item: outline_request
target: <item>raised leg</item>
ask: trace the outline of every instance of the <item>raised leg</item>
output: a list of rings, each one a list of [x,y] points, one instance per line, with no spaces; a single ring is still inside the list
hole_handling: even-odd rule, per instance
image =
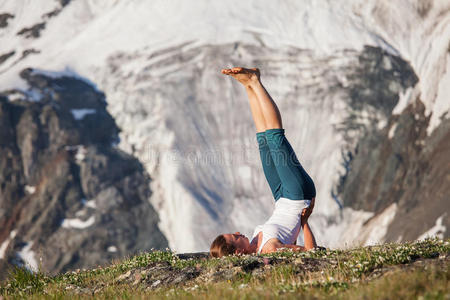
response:
[[[256,129],[257,132],[264,132],[267,128],[266,122],[263,114],[257,97],[255,93],[251,87],[247,86],[246,85],[246,90],[249,101],[251,111],[254,122]]]
[[[259,101],[263,115],[266,121],[267,129],[277,129],[282,128],[282,121],[280,112],[277,106],[271,97],[259,79],[251,82],[250,86],[255,93]]]
[[[222,73],[233,77],[241,83],[243,84],[246,90],[249,101],[250,106],[252,115],[255,125],[257,132],[264,132],[267,128],[267,124],[264,117],[261,107],[260,103],[253,89],[250,85],[252,80],[252,76],[259,77],[259,71],[256,69],[232,68],[234,69],[223,69]],[[243,73],[242,70],[248,70],[252,73]],[[238,72],[239,69],[242,72]]]
[[[222,73],[233,77],[245,86],[245,89],[253,91],[258,100],[259,106],[255,105],[252,109],[252,111],[255,120],[255,114],[260,119],[264,119],[265,129],[271,129],[282,128],[282,121],[280,112],[277,106],[269,94],[260,81],[260,71],[256,68],[249,69],[245,68],[238,67],[230,69],[223,69]],[[256,108],[254,114],[254,107]],[[249,100],[251,97],[249,94]]]

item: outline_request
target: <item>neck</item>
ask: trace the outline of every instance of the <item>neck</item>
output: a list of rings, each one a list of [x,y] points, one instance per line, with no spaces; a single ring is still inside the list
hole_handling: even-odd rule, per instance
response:
[[[258,249],[258,247],[257,243],[258,239],[257,238],[255,238],[246,250],[247,250],[246,252],[247,254],[256,253]],[[255,240],[256,239],[256,242],[254,242]]]

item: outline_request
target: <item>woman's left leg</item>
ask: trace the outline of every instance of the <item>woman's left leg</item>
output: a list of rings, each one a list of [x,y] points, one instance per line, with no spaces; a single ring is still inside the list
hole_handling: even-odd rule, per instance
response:
[[[250,86],[250,79],[244,74],[236,74],[232,72],[232,69],[223,69],[222,73],[233,77],[243,84],[246,90],[254,123],[257,131],[256,136],[259,148],[260,156],[265,176],[275,200],[278,200],[281,196],[281,188],[282,184],[277,172],[276,167],[273,161],[265,135],[265,131],[267,130],[267,126],[260,104],[254,91]]]

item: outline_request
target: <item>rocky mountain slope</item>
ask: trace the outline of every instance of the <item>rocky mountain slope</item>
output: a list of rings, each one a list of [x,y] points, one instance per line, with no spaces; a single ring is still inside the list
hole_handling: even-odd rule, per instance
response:
[[[79,267],[94,266],[128,254],[150,249],[167,247],[167,241],[157,227],[158,216],[147,200],[151,194],[149,186],[150,178],[137,159],[116,148],[118,128],[106,108],[105,96],[91,85],[80,79],[64,77],[55,79],[38,73],[29,68],[21,72],[21,77],[28,82],[30,89],[24,92],[16,90],[5,91],[0,96],[0,183],[0,241],[0,268],[3,277],[9,264],[23,264],[34,270],[41,269],[47,271],[57,272]]]
[[[422,238],[428,235],[449,236],[450,191],[449,128],[448,122],[450,74],[450,7],[447,1],[402,0],[393,2],[352,0],[345,5],[329,1],[288,1],[281,4],[269,1],[186,2],[142,1],[129,2],[49,1],[39,5],[32,1],[21,3],[3,0],[0,5],[0,62],[0,90],[16,90],[38,99],[46,87],[32,87],[18,75],[28,67],[41,69],[40,73],[57,78],[86,78],[106,94],[107,110],[120,130],[117,148],[138,159],[151,178],[151,193],[145,194],[159,216],[159,227],[174,251],[205,251],[214,237],[223,231],[240,231],[248,235],[270,215],[274,204],[260,166],[253,125],[243,89],[218,72],[223,67],[240,65],[261,67],[263,82],[279,105],[288,137],[303,164],[315,181],[318,192],[318,201],[311,222],[320,244],[337,248],[354,243],[371,244],[384,241],[398,241]],[[15,228],[9,227],[0,242],[6,241]]]

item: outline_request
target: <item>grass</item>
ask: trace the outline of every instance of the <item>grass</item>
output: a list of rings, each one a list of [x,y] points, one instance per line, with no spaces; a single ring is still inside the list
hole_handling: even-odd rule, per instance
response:
[[[450,240],[429,239],[424,241],[398,244],[388,244],[344,250],[336,250],[297,252],[288,251],[269,254],[262,256],[231,256],[218,259],[180,259],[171,251],[155,251],[143,253],[114,262],[110,265],[89,270],[79,270],[53,276],[48,276],[42,272],[32,273],[23,268],[15,268],[11,273],[8,280],[0,284],[0,294],[9,299],[20,299],[25,297],[35,299],[54,299],[91,298],[95,292],[95,298],[104,299],[158,299],[162,298],[191,299],[203,298],[208,299],[226,298],[235,299],[303,298],[307,299],[326,298],[330,297],[338,299],[384,298],[389,299],[403,298],[446,299],[450,297],[449,263]],[[183,274],[190,270],[200,275],[175,284],[176,280],[165,284],[157,285],[168,273]],[[156,264],[162,264],[164,271],[156,272],[151,269]],[[124,280],[117,279],[124,276]]]

